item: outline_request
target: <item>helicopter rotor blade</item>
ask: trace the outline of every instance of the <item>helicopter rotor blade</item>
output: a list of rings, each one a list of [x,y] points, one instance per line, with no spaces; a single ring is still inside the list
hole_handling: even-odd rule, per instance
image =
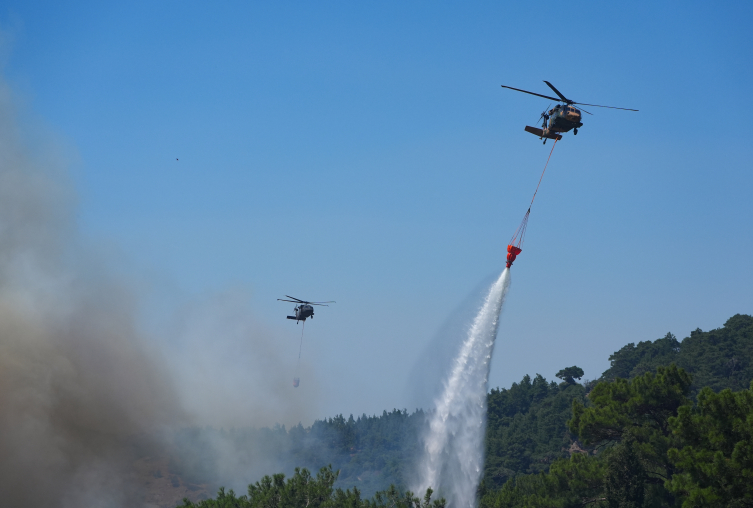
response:
[[[560,102],[560,99],[536,93],[523,90],[503,85],[500,85],[504,88],[506,88],[514,90],[533,95],[549,99],[555,101]]]
[[[594,115],[583,108],[578,108],[578,110],[582,111],[588,114],[593,116]]]
[[[599,105],[591,104],[586,103],[572,102],[572,104],[585,105],[597,107],[601,107],[606,108],[623,110],[632,111],[638,111],[640,110],[628,108],[624,108],[608,106]]]
[[[335,301],[315,302],[311,302],[298,299],[289,295],[284,295],[289,298],[290,298],[290,300],[282,299],[276,299],[279,301],[283,301],[300,304],[316,305],[327,306],[329,306],[325,304],[333,303],[337,303]]]
[[[560,98],[562,102],[568,103],[569,104],[574,102],[568,99],[563,95],[549,82],[545,80],[544,81]]]

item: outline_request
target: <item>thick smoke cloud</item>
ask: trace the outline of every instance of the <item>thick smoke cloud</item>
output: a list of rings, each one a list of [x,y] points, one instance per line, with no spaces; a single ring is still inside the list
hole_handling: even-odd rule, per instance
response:
[[[4,506],[121,506],[139,499],[139,489],[131,483],[128,467],[134,459],[133,443],[162,426],[182,420],[170,382],[136,329],[137,296],[83,252],[74,232],[74,195],[62,167],[56,166],[55,147],[36,142],[32,147],[21,133],[11,91],[6,84],[0,84],[0,494]]]
[[[138,506],[146,504],[145,481],[133,468],[139,458],[164,456],[177,441],[169,437],[174,430],[192,425],[259,425],[277,421],[294,424],[312,414],[315,401],[310,387],[305,401],[282,391],[289,386],[292,373],[273,345],[277,339],[248,317],[248,299],[231,293],[191,305],[172,319],[174,332],[167,338],[148,340],[138,326],[142,296],[79,239],[75,222],[75,197],[63,158],[53,145],[37,140],[40,131],[22,125],[10,88],[0,81],[0,503],[4,506],[65,507],[104,506]],[[214,455],[233,452],[212,450]]]
[[[21,134],[11,92],[6,84],[0,84],[0,495],[5,506],[102,506],[127,504],[140,493],[129,483],[128,466],[134,457],[129,442],[161,426],[181,418],[170,383],[136,330],[136,297],[127,286],[109,275],[82,251],[75,237],[74,196],[62,167],[55,167],[54,147],[39,143],[31,147]]]

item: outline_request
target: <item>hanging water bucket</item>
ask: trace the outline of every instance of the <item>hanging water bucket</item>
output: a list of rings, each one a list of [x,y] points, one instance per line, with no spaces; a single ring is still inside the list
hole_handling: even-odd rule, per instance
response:
[[[294,387],[298,387],[299,385],[299,381],[300,381],[298,377],[295,377],[293,380],[293,385]]]

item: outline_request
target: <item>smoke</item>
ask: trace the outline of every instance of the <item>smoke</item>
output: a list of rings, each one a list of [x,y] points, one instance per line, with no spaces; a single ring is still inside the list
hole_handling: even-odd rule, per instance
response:
[[[188,303],[173,316],[172,330],[166,333],[169,338],[167,362],[180,389],[179,398],[194,424],[230,427],[257,426],[270,426],[279,423],[295,424],[309,419],[316,411],[318,399],[317,377],[309,369],[309,364],[303,363],[304,386],[296,390],[292,386],[301,327],[289,326],[289,334],[278,334],[256,318],[251,307],[251,295],[243,289],[234,288],[201,300]]]
[[[133,444],[137,437],[181,418],[181,410],[174,402],[173,388],[136,329],[137,297],[127,285],[113,277],[82,249],[75,233],[73,193],[55,146],[38,143],[31,147],[22,134],[9,87],[0,82],[0,495],[5,506],[119,506],[132,503],[139,496],[138,489],[129,484],[128,466],[133,459]]]
[[[448,499],[449,506],[461,506],[474,507],[476,503],[476,490],[483,470],[483,442],[486,420],[486,401],[490,363],[498,328],[500,314],[510,282],[509,270],[505,269],[497,280],[491,287],[485,300],[468,331],[455,359],[441,395],[435,402],[435,410],[430,419],[429,427],[424,438],[425,454],[418,471],[420,479],[417,492],[423,492],[430,486]]]
[[[301,421],[316,405],[315,387],[309,384],[306,395],[290,396],[292,371],[280,354],[280,340],[251,318],[247,295],[233,291],[188,305],[172,317],[172,333],[160,338],[147,337],[138,323],[145,296],[115,272],[77,233],[75,221],[76,199],[68,174],[65,153],[49,141],[44,130],[22,122],[9,86],[0,80],[0,501],[4,506],[67,507],[97,506],[102,507],[140,506],[149,502],[148,484],[134,469],[138,458],[164,456],[177,444],[174,430],[194,424],[235,425],[259,425],[277,421]],[[233,464],[232,452],[220,442],[210,452],[222,463]],[[258,471],[251,464],[239,474]],[[256,464],[266,464],[265,457],[258,455]]]

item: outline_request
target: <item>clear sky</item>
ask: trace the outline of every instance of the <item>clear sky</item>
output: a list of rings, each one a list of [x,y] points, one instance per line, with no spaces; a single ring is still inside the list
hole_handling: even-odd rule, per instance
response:
[[[749,115],[753,77],[753,4],[749,2],[85,2],[4,1],[0,7],[4,74],[29,114],[44,123],[75,155],[70,166],[78,196],[78,226],[87,240],[111,256],[126,275],[149,282],[143,302],[144,326],[159,330],[160,316],[231,291],[245,295],[256,323],[275,339],[275,352],[293,377],[301,328],[285,318],[293,305],[275,301],[285,294],[311,300],[337,300],[307,324],[303,358],[305,372],[299,392],[316,389],[318,402],[310,418],[425,405],[413,388],[416,364],[432,379],[438,368],[426,353],[504,265],[505,246],[526,210],[550,148],[522,128],[535,122],[549,101],[500,88],[502,84],[550,95],[545,78],[575,101],[640,109],[640,113],[591,108],[577,137],[567,134],[557,146],[533,208],[524,249],[515,264],[492,367],[490,386],[505,386],[537,372],[550,379],[564,366],[578,365],[593,379],[608,367],[608,356],[624,344],[719,327],[734,313],[753,313],[753,169]],[[227,353],[228,363],[246,361]],[[268,351],[244,352],[262,358]]]

